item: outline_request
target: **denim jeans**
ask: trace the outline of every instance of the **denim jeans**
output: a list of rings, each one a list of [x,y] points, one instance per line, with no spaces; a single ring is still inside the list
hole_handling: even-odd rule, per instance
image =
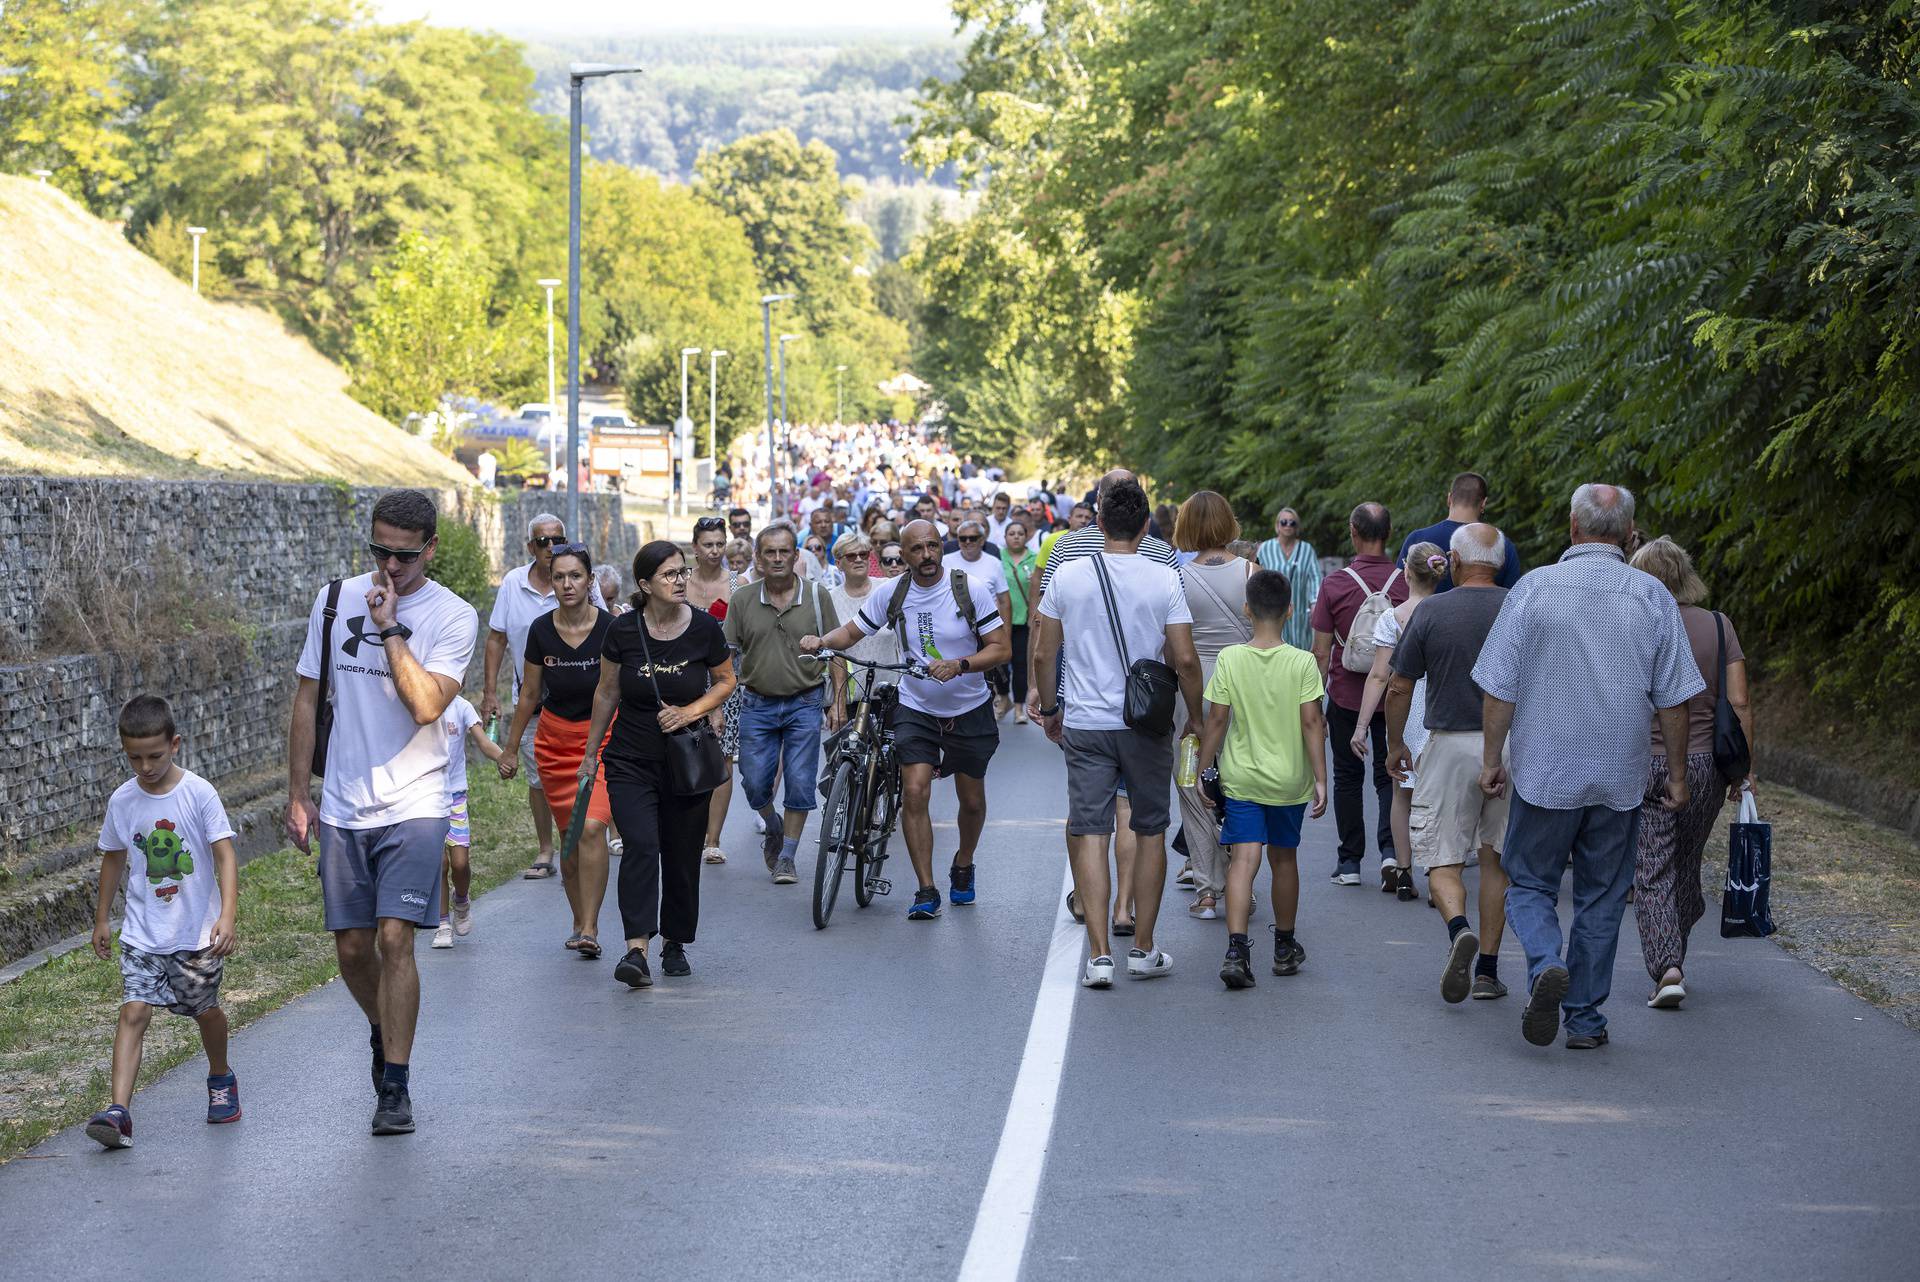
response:
[[[820,687],[800,694],[777,698],[743,690],[739,727],[739,772],[748,805],[758,812],[770,804],[777,770],[783,776],[784,810],[806,812],[816,808],[818,766],[823,716]]]
[[[1508,921],[1527,956],[1529,985],[1547,966],[1561,962],[1562,937],[1556,908],[1561,879],[1571,853],[1574,915],[1564,963],[1571,977],[1563,1009],[1568,1034],[1588,1034],[1604,1030],[1606,1021],[1599,1011],[1609,994],[1620,929],[1635,866],[1640,810],[1616,811],[1600,805],[1568,810],[1530,806],[1517,792],[1512,794],[1505,848],[1500,861],[1510,880],[1505,900]]]

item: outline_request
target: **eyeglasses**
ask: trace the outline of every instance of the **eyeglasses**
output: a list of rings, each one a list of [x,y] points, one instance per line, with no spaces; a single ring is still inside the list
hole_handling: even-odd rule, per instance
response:
[[[429,539],[428,543],[418,548],[408,549],[392,549],[376,543],[369,542],[366,547],[376,561],[396,560],[403,564],[411,564],[418,560],[434,540]]]
[[[542,548],[547,548],[556,543],[565,544],[568,537],[564,534],[552,536],[538,536],[530,538],[529,542],[534,546]]]
[[[985,540],[983,535],[976,534],[974,535],[962,535],[958,536],[957,541],[962,544],[972,544],[981,543]]]
[[[1276,521],[1276,525],[1281,528],[1297,528],[1299,523],[1297,520],[1285,519]]]
[[[691,577],[691,569],[685,566],[676,569],[660,571],[656,576],[672,582],[685,582]]]
[[[880,560],[881,565],[889,567],[899,567],[904,566],[905,562],[902,557],[882,557]]]

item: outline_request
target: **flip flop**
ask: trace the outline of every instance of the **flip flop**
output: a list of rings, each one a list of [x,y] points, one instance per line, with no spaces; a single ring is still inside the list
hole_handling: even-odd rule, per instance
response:
[[[602,954],[602,949],[594,936],[582,936],[577,947],[578,954],[585,959],[598,959]]]
[[[1066,908],[1070,915],[1076,923],[1085,924],[1085,913],[1077,907],[1075,892],[1069,891],[1066,900]]]
[[[551,878],[554,874],[554,867],[551,861],[534,861],[522,875],[524,879],[531,880]]]
[[[568,950],[577,951],[581,948],[586,937],[576,932],[568,937],[563,946]]]
[[[1113,937],[1132,937],[1135,933],[1135,925],[1131,922],[1124,923],[1116,921],[1111,924],[1110,932]]]

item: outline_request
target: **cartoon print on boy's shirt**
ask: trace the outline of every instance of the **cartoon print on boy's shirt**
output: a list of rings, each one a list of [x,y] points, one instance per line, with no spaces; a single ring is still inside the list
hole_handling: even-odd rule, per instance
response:
[[[170,904],[180,888],[179,882],[192,875],[194,870],[192,855],[178,834],[173,821],[162,819],[157,821],[150,832],[133,836],[134,845],[147,857],[146,875],[153,895],[163,903]]]

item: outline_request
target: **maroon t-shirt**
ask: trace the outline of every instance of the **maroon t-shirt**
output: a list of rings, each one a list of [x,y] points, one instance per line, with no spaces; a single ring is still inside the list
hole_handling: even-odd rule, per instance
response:
[[[1328,573],[1323,580],[1309,620],[1312,630],[1332,634],[1333,640],[1328,688],[1332,701],[1341,708],[1357,712],[1363,700],[1366,674],[1347,671],[1342,663],[1343,643],[1366,595],[1350,575],[1343,570]],[[1354,557],[1348,564],[1373,591],[1379,591],[1396,569],[1395,561],[1384,555],[1363,554]],[[1407,599],[1409,589],[1403,572],[1394,578],[1387,595],[1389,602],[1397,606]]]

